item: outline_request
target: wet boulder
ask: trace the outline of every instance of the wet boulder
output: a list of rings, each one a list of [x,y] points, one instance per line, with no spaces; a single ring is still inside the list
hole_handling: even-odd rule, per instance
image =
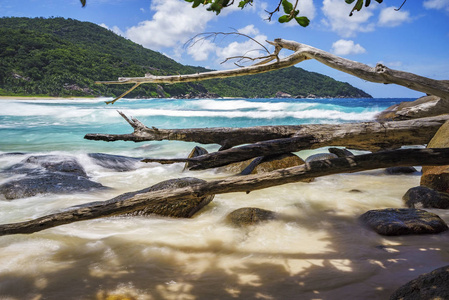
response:
[[[137,158],[118,155],[114,155],[102,153],[89,153],[88,155],[92,160],[96,164],[104,168],[109,169],[120,172],[131,171],[137,169],[137,165],[142,158]]]
[[[241,174],[239,175],[259,174],[269,172],[280,169],[303,165],[304,161],[296,155],[291,153],[284,153],[286,154],[264,156],[249,160],[237,163],[234,163],[224,167],[219,168],[219,170],[231,173]]]
[[[442,166],[422,166],[422,174],[420,184],[421,186],[425,186],[441,192],[449,193],[449,165]],[[446,121],[439,129],[427,146],[429,148],[445,148],[449,147],[449,121]]]
[[[385,169],[385,173],[389,175],[395,175],[412,174],[418,172],[415,167],[409,166],[400,166],[396,167],[390,167]]]
[[[180,218],[190,218],[201,209],[212,201],[215,195],[208,195],[203,197],[199,197],[192,199],[176,199],[178,200],[168,202],[165,198],[150,200],[147,205],[142,209],[135,210],[132,214],[135,215],[149,215],[154,214],[164,216]],[[156,191],[167,189],[174,189],[186,187],[205,182],[204,180],[192,177],[185,177],[183,178],[179,178],[163,181],[152,186],[141,190],[125,193],[106,201],[100,201],[88,203],[77,206],[71,207],[76,209],[101,204],[114,203],[132,198],[136,195]]]
[[[68,156],[46,155],[40,156],[29,156],[20,163],[12,166],[2,171],[5,174],[11,175],[11,179],[0,185],[0,193],[5,199],[10,200],[50,193],[57,194],[65,194],[90,191],[98,189],[106,189],[108,188],[99,183],[90,180],[81,164],[73,157]]]
[[[244,207],[246,208],[241,208],[234,211],[230,213],[226,216],[226,221],[231,224],[235,226],[239,227],[258,224],[258,223],[275,219],[277,214],[275,212],[263,209],[250,207]]]
[[[315,161],[331,159],[340,157],[333,153],[319,153],[311,155],[305,159],[305,162],[308,163]]]
[[[432,272],[424,274],[413,280],[407,283],[398,289],[390,296],[390,300],[397,300],[404,299],[410,300],[433,299],[449,299],[449,266],[445,266],[432,271]]]
[[[353,157],[354,155],[353,153],[345,148],[341,148],[331,147],[332,148],[328,148],[329,153],[331,153],[337,155],[337,157]]]
[[[413,208],[421,206],[425,208],[430,208],[449,209],[449,194],[447,193],[439,192],[427,187],[422,186],[418,186],[410,189],[404,194],[403,199],[407,207]]]
[[[407,208],[386,208],[388,209],[371,210],[360,216],[360,221],[372,229],[379,234],[389,236],[416,234],[433,234],[442,232],[449,229],[447,225],[438,215],[423,210]]]

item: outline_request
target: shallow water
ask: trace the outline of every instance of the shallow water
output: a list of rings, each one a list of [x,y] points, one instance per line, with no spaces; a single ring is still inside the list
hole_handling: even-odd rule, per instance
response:
[[[321,177],[310,183],[295,183],[252,192],[217,195],[211,203],[191,219],[175,219],[153,216],[114,217],[73,223],[32,234],[0,237],[0,299],[227,299],[386,299],[398,287],[421,274],[449,263],[449,233],[423,236],[383,237],[361,226],[356,218],[371,208],[402,207],[402,195],[410,188],[419,185],[419,175],[384,175],[381,169],[367,172]],[[142,105],[132,100],[112,109],[95,100],[59,101],[20,101],[0,102],[5,109],[0,114],[2,123],[0,148],[1,152],[24,151],[24,155],[0,156],[0,170],[12,165],[32,153],[75,156],[83,165],[91,178],[115,189],[100,192],[66,195],[43,195],[11,201],[0,200],[0,223],[17,222],[34,218],[77,204],[108,199],[125,192],[141,189],[167,179],[189,176],[210,180],[228,175],[211,170],[182,172],[183,165],[141,164],[140,168],[127,172],[115,172],[92,163],[87,152],[104,152],[140,157],[185,157],[195,144],[176,142],[159,142],[144,144],[83,141],[82,136],[89,132],[126,133],[132,130],[114,111],[119,108],[142,120],[146,124],[164,128],[214,126],[247,126],[288,123],[293,114],[313,105],[323,110],[331,101],[315,104],[318,100],[290,103],[284,100],[242,100],[234,108],[229,100],[221,107],[220,101],[206,100],[192,101],[170,100],[161,108],[161,102]],[[247,228],[233,228],[224,221],[225,216],[235,209],[249,206],[273,210],[279,215],[278,219]],[[364,114],[373,114],[391,104],[379,101],[375,106],[345,106],[337,102],[329,113],[335,115],[341,110],[361,116],[353,121],[366,120]],[[278,119],[274,117],[265,118],[235,117],[248,109],[279,112],[290,109],[291,115]],[[201,106],[201,110],[222,111],[228,116],[200,116],[202,112],[186,119],[179,110],[194,111]],[[159,108],[173,113],[159,117],[141,112],[156,103]],[[431,210],[448,222],[449,213],[442,210]],[[343,122],[343,120],[322,117],[317,122]],[[302,158],[325,149],[298,153]],[[299,123],[307,123],[308,119],[292,117]],[[10,179],[0,174],[0,183]],[[212,151],[218,146],[206,146]]]

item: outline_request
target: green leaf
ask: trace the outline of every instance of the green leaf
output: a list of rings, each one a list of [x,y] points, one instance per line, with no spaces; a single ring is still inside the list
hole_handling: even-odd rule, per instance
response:
[[[307,27],[309,25],[310,21],[307,17],[303,16],[301,17],[297,17],[294,19],[298,22],[297,23],[303,27]]]
[[[284,15],[280,17],[279,16],[278,22],[281,23],[285,23],[290,21],[290,16],[288,15]]]
[[[285,13],[288,14],[290,14],[293,9],[293,5],[288,1],[287,0],[283,0],[282,3],[283,8]]]
[[[353,3],[355,0],[345,0],[346,3],[349,4]]]
[[[376,2],[381,3],[384,1],[382,0],[375,0]]]
[[[201,0],[194,0],[193,3],[192,8],[195,8],[199,6],[202,2]]]
[[[83,8],[84,6],[85,8],[86,2],[86,0],[80,0]]]
[[[358,0],[356,4],[350,13],[349,16],[352,16],[354,11],[355,10],[360,11],[363,5],[363,0]]]
[[[365,7],[368,7],[370,4],[371,0],[366,0],[365,5]]]

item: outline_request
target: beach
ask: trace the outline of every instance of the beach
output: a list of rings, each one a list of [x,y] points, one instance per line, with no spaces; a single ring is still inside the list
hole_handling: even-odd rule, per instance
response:
[[[299,182],[251,192],[216,195],[213,201],[190,219],[178,219],[156,216],[119,216],[72,223],[28,235],[0,236],[0,299],[122,299],[298,299],[386,299],[400,286],[424,273],[449,264],[449,232],[433,235],[386,237],[379,235],[361,224],[358,219],[361,214],[372,209],[404,207],[402,197],[409,188],[419,185],[420,172],[404,175],[389,175],[380,169],[352,174],[343,174],[321,177],[309,183]],[[103,153],[133,157],[174,158],[186,157],[196,144],[176,141],[159,141],[142,143],[89,141],[82,138],[87,133],[131,133],[133,128],[115,112],[121,111],[140,120],[146,125],[160,128],[245,127],[249,126],[372,121],[378,112],[405,99],[160,99],[122,99],[112,106],[104,104],[103,99],[2,99],[3,108],[0,114],[0,169],[4,170],[33,155],[50,155],[76,158],[91,179],[111,189],[86,193],[44,194],[13,200],[0,199],[0,219],[3,224],[33,219],[74,205],[110,199],[120,194],[148,187],[164,180],[183,177],[194,177],[206,180],[219,179],[234,175],[216,170],[184,171],[181,163],[169,165],[139,163],[127,171],[116,171],[94,163],[88,153]],[[273,211],[278,217],[274,220],[243,228],[231,226],[225,220],[227,214],[241,207],[256,207]],[[323,148],[295,153],[303,159],[312,154],[328,152]],[[445,221],[449,223],[449,214],[446,210],[430,209]],[[12,179],[2,171],[0,175],[0,185]],[[216,151],[219,145],[200,145],[210,151]]]

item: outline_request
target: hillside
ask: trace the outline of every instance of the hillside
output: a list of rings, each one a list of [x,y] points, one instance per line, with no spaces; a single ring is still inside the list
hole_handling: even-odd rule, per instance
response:
[[[185,66],[157,52],[147,49],[108,30],[92,23],[60,18],[45,19],[41,18],[0,18],[0,95],[37,95],[60,96],[118,96],[126,90],[129,86],[115,85],[95,85],[94,80],[115,80],[119,77],[139,77],[147,73],[158,75],[186,74],[208,70],[199,67]],[[162,91],[152,84],[144,85],[132,92],[128,97],[168,97],[209,92],[225,97],[274,97],[277,91],[281,91],[296,96],[306,96],[312,93],[318,97],[372,97],[361,90],[323,75],[306,71],[300,68],[293,67],[287,69],[251,76],[206,81],[199,83],[164,85]]]

